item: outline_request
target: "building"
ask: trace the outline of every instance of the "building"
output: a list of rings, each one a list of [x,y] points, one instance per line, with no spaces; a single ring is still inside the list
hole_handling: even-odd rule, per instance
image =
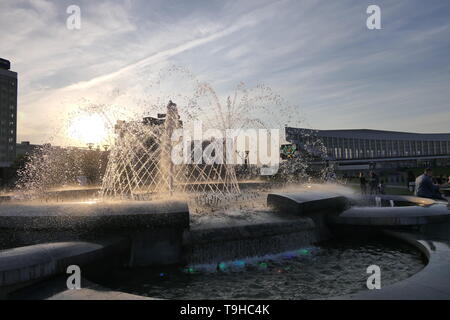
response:
[[[16,158],[16,140],[17,118],[17,73],[10,70],[10,61],[0,58],[0,168],[10,167]]]
[[[40,150],[38,149],[42,148],[42,145],[32,144],[28,141],[22,141],[21,143],[17,143],[16,146],[16,156],[18,157],[27,155],[31,155],[36,150]]]
[[[320,139],[327,150],[327,160],[335,163],[338,169],[345,170],[384,169],[401,167],[408,168],[430,166],[450,166],[450,133],[432,134],[387,131],[363,129],[341,130],[316,130],[286,127],[286,139],[297,146],[301,150],[304,145],[308,143],[310,139]]]

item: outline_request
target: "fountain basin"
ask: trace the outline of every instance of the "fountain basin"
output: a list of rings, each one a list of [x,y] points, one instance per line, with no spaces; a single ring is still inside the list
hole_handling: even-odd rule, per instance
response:
[[[448,285],[450,282],[450,244],[447,231],[447,240],[442,241],[429,240],[421,235],[408,233],[404,233],[385,231],[385,233],[415,246],[424,253],[427,258],[428,262],[424,269],[409,278],[389,286],[384,287],[380,290],[371,290],[363,291],[353,294],[334,297],[333,299],[344,300],[408,300],[450,300],[450,289]]]
[[[129,265],[171,264],[182,262],[182,243],[183,233],[189,229],[189,210],[186,202],[176,201],[122,201],[100,202],[92,201],[90,202],[74,202],[42,204],[43,203],[11,202],[0,206],[0,248],[10,248],[38,244],[47,242],[76,241],[94,241],[100,238],[115,237],[122,237],[128,239],[130,244],[129,255]]]
[[[189,210],[186,202],[176,201],[144,201],[136,202],[120,201],[114,202],[88,201],[84,202],[50,203],[16,202],[7,203],[0,206],[0,229],[7,230],[41,230],[45,229],[72,230],[100,229],[104,230],[113,229],[150,229],[168,226],[176,226],[187,228],[189,224]]]
[[[339,227],[348,227],[350,232],[345,235],[353,235],[356,224],[346,224],[338,218],[354,218],[364,226],[391,226],[382,219],[398,222],[392,226],[415,226],[421,223],[439,225],[449,220],[446,206],[430,200],[423,202],[416,199],[421,206],[348,208],[348,204],[354,201],[350,197],[332,193],[305,192],[301,194],[270,194],[267,202],[277,210],[267,223],[252,223],[206,228],[200,226],[189,228],[189,211],[186,203],[175,201],[133,201],[44,203],[9,203],[0,207],[0,228],[4,238],[22,237],[25,244],[40,243],[47,237],[52,241],[72,241],[77,240],[83,243],[113,236],[119,237],[125,246],[122,266],[124,271],[123,276],[128,277],[129,267],[148,267],[163,271],[156,274],[166,276],[166,270],[172,270],[166,265],[188,266],[212,266],[219,269],[224,266],[240,266],[247,261],[251,262],[254,258],[280,254],[289,258],[287,262],[274,262],[273,271],[277,272],[277,267],[287,267],[286,271],[303,263],[291,265],[292,251],[301,253],[303,248],[313,247],[318,243],[329,238]],[[302,276],[302,272],[287,273],[286,281],[292,276]],[[335,267],[335,262],[331,261],[330,270]],[[398,201],[412,202],[399,197]],[[279,275],[269,275],[277,280]],[[259,280],[255,278],[254,285],[258,285]],[[371,228],[377,232],[383,228]],[[394,199],[384,198],[387,203]],[[133,269],[132,273],[136,272],[143,269]],[[234,276],[230,276],[231,281],[235,282]],[[366,213],[357,213],[356,210],[361,210]],[[250,263],[250,273],[254,266]],[[264,278],[270,277],[263,272]],[[341,252],[337,251],[337,256],[341,256]],[[311,270],[317,267],[311,264]],[[272,282],[266,285],[273,287]],[[406,223],[401,218],[408,219]],[[276,292],[272,297],[278,297]],[[352,246],[348,251],[353,252]],[[239,298],[239,291],[235,297]]]
[[[192,299],[196,300],[213,299],[316,299],[367,290],[366,284],[367,280],[366,268],[375,262],[383,269],[383,287],[405,279],[421,270],[426,260],[420,251],[399,241],[381,237],[376,239],[368,240],[347,239],[321,243],[313,246],[302,247],[280,254],[259,256],[246,259],[220,261],[210,265],[191,265],[185,268],[144,268],[131,271],[126,269],[111,269],[98,277],[89,277],[90,280],[115,290],[141,295],[166,299]]]

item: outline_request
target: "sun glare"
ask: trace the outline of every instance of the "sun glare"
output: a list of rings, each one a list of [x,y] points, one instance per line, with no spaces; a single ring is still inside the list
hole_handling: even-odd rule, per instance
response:
[[[99,144],[105,141],[108,135],[108,132],[105,120],[101,116],[97,114],[93,114],[91,115],[86,115],[77,117],[71,120],[69,128],[68,133],[71,138],[85,144]]]

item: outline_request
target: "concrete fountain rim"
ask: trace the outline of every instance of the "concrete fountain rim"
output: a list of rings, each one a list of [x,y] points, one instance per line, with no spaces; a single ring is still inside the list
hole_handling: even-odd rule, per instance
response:
[[[187,202],[179,200],[163,200],[143,201],[121,200],[88,200],[84,201],[51,202],[31,201],[14,201],[0,205],[0,217],[5,217],[18,215],[31,217],[50,216],[70,216],[115,215],[147,214],[157,212],[173,213],[186,210],[188,205]]]
[[[450,288],[445,289],[445,284],[450,281],[450,247],[446,244],[436,241],[430,241],[414,234],[388,231],[383,232],[388,236],[393,237],[403,242],[409,243],[424,254],[427,260],[425,267],[414,275],[408,278],[390,285],[379,290],[366,290],[343,296],[336,296],[323,299],[338,300],[345,300],[349,299],[364,300],[379,299],[383,300],[390,299],[399,300],[406,299],[411,300],[434,299],[450,299]],[[74,299],[78,300],[89,299],[109,300],[132,299],[157,299],[155,298],[127,294],[126,292],[115,291],[106,287],[100,286],[89,280],[89,286],[80,290],[73,290],[63,289],[46,298],[55,299]],[[25,255],[35,255],[41,251],[43,247],[53,250],[53,248],[60,250],[66,246],[71,250],[76,247],[73,259],[79,259],[79,254],[83,252],[92,250],[100,252],[104,247],[98,244],[82,243],[78,245],[72,241],[67,243],[53,244],[49,247],[45,244],[21,248],[17,248]],[[48,270],[48,274],[56,275],[63,272],[53,267]],[[42,263],[47,264],[51,263],[52,259],[44,259]],[[21,269],[28,267],[21,264]],[[69,254],[65,259],[71,259]],[[0,262],[2,257],[0,250]],[[50,286],[54,285],[50,280]]]
[[[94,229],[98,230],[119,229],[144,229],[171,226],[189,227],[189,208],[187,203],[183,201],[130,201],[114,202],[106,201],[104,202],[69,202],[44,204],[26,203],[9,203],[0,205],[0,229],[16,231],[21,230],[74,230],[81,231]]]
[[[425,255],[427,262],[424,268],[415,274],[408,278],[377,290],[366,290],[347,295],[331,297],[330,300],[433,300],[450,300],[450,288],[447,283],[450,283],[450,246],[446,243],[440,241],[428,240],[424,237],[416,234],[386,230],[383,230],[384,234],[393,237],[410,244],[417,248]]]

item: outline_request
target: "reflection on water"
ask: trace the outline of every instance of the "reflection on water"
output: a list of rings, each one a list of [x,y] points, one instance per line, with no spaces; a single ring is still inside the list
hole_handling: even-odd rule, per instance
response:
[[[331,241],[318,247],[302,249],[264,260],[242,260],[230,262],[219,262],[212,271],[192,266],[181,268],[145,268],[133,270],[117,270],[101,279],[95,279],[112,288],[136,294],[167,299],[313,299],[347,294],[366,289],[366,282],[369,275],[366,271],[369,265],[375,264],[381,267],[381,285],[385,286],[409,277],[423,268],[424,260],[419,252],[407,245],[381,239],[365,241],[359,240]]]

